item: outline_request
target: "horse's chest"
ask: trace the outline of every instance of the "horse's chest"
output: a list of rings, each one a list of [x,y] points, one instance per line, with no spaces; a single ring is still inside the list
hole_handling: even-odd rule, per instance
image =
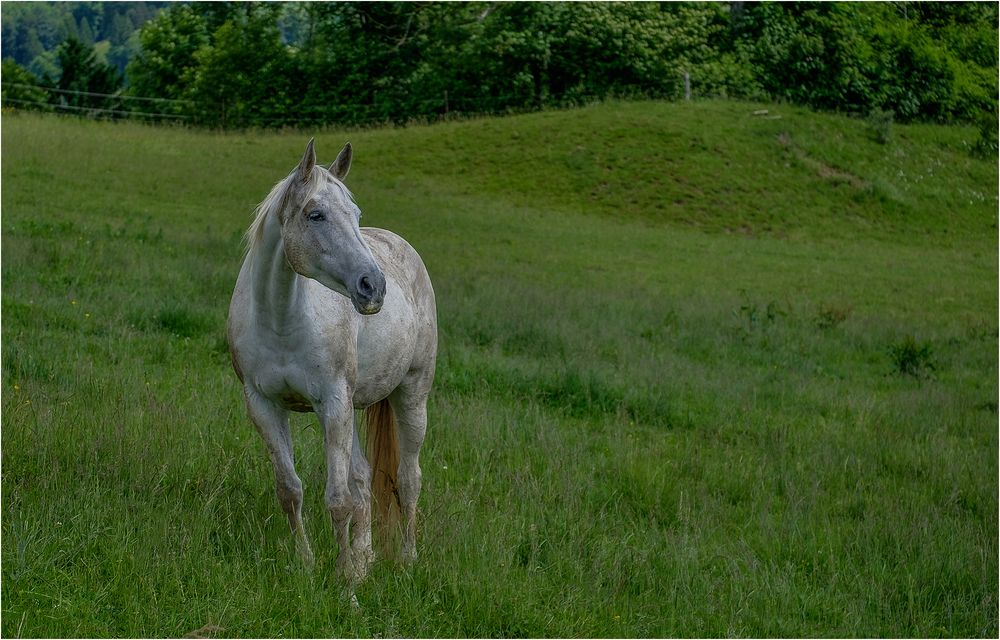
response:
[[[413,346],[403,338],[413,329],[405,318],[386,314],[372,317],[364,330],[345,330],[343,324],[333,324],[287,337],[251,331],[245,333],[239,366],[260,393],[286,410],[307,412],[312,411],[320,404],[334,400],[361,408],[385,398],[400,382],[412,358]]]
[[[350,395],[349,381],[353,376],[354,364],[332,354],[320,345],[292,348],[288,345],[276,343],[255,350],[253,364],[247,367],[254,385],[260,393],[285,409],[303,412],[313,411],[316,404],[330,399],[334,396]]]
[[[263,367],[257,371],[254,377],[254,383],[262,394],[287,409],[295,411],[312,411],[314,402],[321,398],[324,390],[319,376],[310,375],[308,369],[300,366],[283,365],[274,361],[270,366]]]

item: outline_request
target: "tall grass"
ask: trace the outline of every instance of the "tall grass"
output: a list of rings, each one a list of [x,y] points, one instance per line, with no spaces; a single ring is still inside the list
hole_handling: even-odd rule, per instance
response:
[[[357,593],[362,609],[352,612],[332,571],[337,548],[324,510],[322,437],[311,415],[293,418],[297,465],[306,489],[306,522],[318,560],[315,572],[303,572],[273,492],[271,466],[244,412],[225,348],[224,319],[252,207],[299,158],[306,135],[231,135],[10,115],[3,119],[2,266],[2,631],[4,636],[527,636],[995,636],[997,632],[997,324],[996,162],[969,155],[970,129],[897,125],[885,146],[870,138],[866,123],[769,105],[782,119],[753,118],[754,105],[625,103],[580,110],[404,129],[321,134],[317,149],[331,158],[348,136],[357,150],[350,180],[369,224],[399,231],[422,253],[436,286],[442,347],[424,454],[418,564],[407,569],[381,559]],[[900,374],[909,361],[933,362],[932,376]],[[901,352],[910,343],[930,360]]]

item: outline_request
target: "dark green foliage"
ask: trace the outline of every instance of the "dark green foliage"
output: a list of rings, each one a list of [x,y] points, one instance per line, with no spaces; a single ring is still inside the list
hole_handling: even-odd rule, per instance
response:
[[[94,49],[74,37],[69,37],[54,51],[52,78],[47,71],[41,79],[11,60],[3,61],[3,99],[5,104],[23,109],[49,111],[54,110],[78,113],[92,110],[96,113],[109,114],[121,107],[117,95],[124,79],[116,68],[99,60]]]
[[[74,38],[89,46],[102,44],[102,61],[110,62],[122,73],[128,60],[135,52],[131,39],[139,27],[170,3],[166,2],[131,2],[29,2],[5,4],[2,17],[3,60],[13,60],[40,75],[47,63],[43,59],[68,38]]]
[[[130,92],[138,96],[154,96],[167,99],[180,98],[185,86],[182,79],[196,67],[195,53],[209,42],[207,27],[204,20],[188,5],[180,5],[162,13],[145,25],[139,34],[141,50],[129,64],[127,71],[130,82]]]
[[[769,94],[814,107],[852,111],[893,110],[899,120],[928,119],[945,121],[973,119],[996,100],[997,5],[990,3],[948,3],[929,10],[921,5],[910,12],[908,4],[878,3],[762,3],[748,10],[738,20],[736,46],[751,63],[755,77]]]
[[[2,93],[2,101],[4,105],[11,105],[17,108],[46,110],[50,109],[46,103],[48,95],[35,76],[12,60],[4,60],[0,72],[3,78]]]
[[[988,111],[982,112],[977,121],[977,125],[979,132],[979,136],[976,141],[973,148],[973,152],[978,155],[984,157],[996,157],[998,150],[998,122],[996,108],[992,112]]]
[[[161,3],[65,3],[61,9],[16,7],[4,11],[4,52],[39,76],[55,76],[54,46],[68,37],[95,44],[99,60],[129,71],[130,96],[174,100],[156,106],[134,100],[129,109],[168,114],[213,127],[236,128],[403,122],[464,114],[505,113],[584,104],[614,97],[684,98],[686,76],[693,97],[779,98],[815,108],[864,114],[893,111],[898,122],[920,120],[973,122],[995,110],[997,90],[997,5],[993,3],[593,3],[450,3],[360,2],[314,3],[215,2],[170,4],[154,19]]]
[[[113,107],[116,102],[101,96],[83,95],[87,93],[110,95],[119,89],[123,79],[116,69],[112,66],[98,61],[92,48],[75,38],[68,38],[57,50],[60,73],[56,86],[62,92],[52,96],[52,100],[55,104],[82,107]]]
[[[186,75],[187,89],[184,95],[192,101],[190,109],[198,122],[214,125],[243,127],[252,124],[263,126],[282,121],[282,114],[293,112],[297,100],[295,76],[289,64],[292,52],[281,43],[277,20],[280,4],[245,4],[245,9],[225,21],[214,33],[212,46],[202,46],[193,53],[194,65]]]

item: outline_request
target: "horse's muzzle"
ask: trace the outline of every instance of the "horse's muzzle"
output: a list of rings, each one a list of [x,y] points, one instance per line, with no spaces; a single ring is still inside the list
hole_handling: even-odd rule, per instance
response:
[[[351,298],[356,310],[363,315],[371,315],[379,312],[383,304],[386,287],[384,275],[380,272],[376,272],[359,277],[354,292]]]
[[[366,303],[363,307],[355,303],[356,310],[363,315],[372,315],[377,313],[381,310],[382,304],[381,302],[375,303],[376,302]]]

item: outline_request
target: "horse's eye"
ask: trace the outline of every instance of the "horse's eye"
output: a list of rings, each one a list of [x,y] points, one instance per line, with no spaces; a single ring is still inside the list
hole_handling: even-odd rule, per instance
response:
[[[321,221],[325,219],[324,215],[321,211],[317,210],[312,210],[314,211],[309,212],[308,216],[309,220],[314,221]]]

